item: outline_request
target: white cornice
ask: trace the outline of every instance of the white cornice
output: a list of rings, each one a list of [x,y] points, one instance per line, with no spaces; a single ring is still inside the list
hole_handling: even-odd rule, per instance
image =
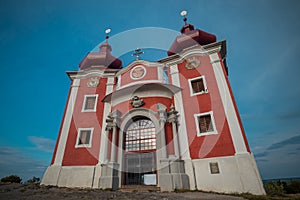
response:
[[[194,45],[190,47],[186,48],[181,52],[177,54],[167,57],[158,61],[158,62],[168,64],[170,65],[180,63],[187,57],[192,56],[205,56],[210,55],[214,53],[219,52],[223,49],[221,48],[226,48],[226,42],[225,40],[223,41],[217,42],[209,44],[204,46],[198,45]]]
[[[132,68],[130,67],[132,67],[139,64],[144,65],[148,67],[163,67],[164,65],[158,62],[151,62],[144,60],[136,60],[132,62],[125,67],[120,70],[116,73],[116,76],[118,76],[126,72]]]
[[[92,77],[90,76],[104,77],[115,76],[115,75],[118,70],[106,70],[94,69],[90,69],[88,70],[84,70],[72,71],[68,71],[66,72],[70,79],[73,80],[77,78],[79,79],[83,78]]]

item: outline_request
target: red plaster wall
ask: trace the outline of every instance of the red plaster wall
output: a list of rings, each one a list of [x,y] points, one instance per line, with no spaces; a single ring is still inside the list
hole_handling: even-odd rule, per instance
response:
[[[169,109],[172,103],[172,99],[167,98],[163,97],[148,97],[144,98],[141,99],[143,99],[145,104],[141,107],[144,108],[149,109],[155,111],[153,112],[157,112],[157,103],[160,103],[164,105]],[[112,108],[112,111],[117,110],[118,110],[121,112],[122,116],[128,112],[129,110],[133,109],[131,105],[130,104],[130,100],[126,100],[128,101],[125,101],[116,105]]]
[[[189,70],[185,68],[186,63],[185,61],[178,65],[178,68],[180,76],[180,84],[182,89],[183,104],[185,112],[184,114],[185,118],[188,135],[189,146],[191,158],[194,159],[204,158],[233,155],[235,153],[225,113],[220,96],[210,60],[208,56],[199,56],[201,63],[199,67],[195,69]],[[217,132],[220,134],[197,137],[197,131],[195,121],[194,114],[205,113],[205,112],[213,111]],[[206,84],[208,91],[208,93],[198,95],[194,96],[191,96],[189,87],[189,83],[188,79],[198,77],[203,75],[205,76]]]
[[[131,69],[135,67],[136,65],[135,65],[128,70],[128,71],[121,75],[121,87],[130,83],[138,82],[148,80],[158,80],[158,68],[156,67],[150,67],[143,65],[141,66],[144,66],[146,70],[147,71],[145,76],[143,78],[135,80],[133,79],[131,79],[130,75]],[[137,64],[139,65],[141,64]]]
[[[173,137],[172,124],[170,123],[166,123],[165,128],[166,141],[167,147],[167,151],[168,155],[174,155],[174,144]]]
[[[86,79],[81,79],[80,84],[77,95],[71,124],[68,137],[64,155],[63,160],[63,166],[68,166],[91,165],[96,165],[98,162],[99,153],[100,145],[100,138],[101,134],[103,113],[104,104],[101,100],[105,97],[107,78],[100,78],[100,82],[97,88],[88,88],[87,85],[88,78]],[[78,132],[78,128],[93,128],[94,128],[92,139],[92,144],[91,148],[75,148],[76,141]],[[81,112],[84,100],[84,96],[89,94],[98,94],[97,108],[97,112]]]

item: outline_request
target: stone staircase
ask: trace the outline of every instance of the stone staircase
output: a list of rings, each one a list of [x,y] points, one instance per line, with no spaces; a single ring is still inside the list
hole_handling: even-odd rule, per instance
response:
[[[119,187],[119,191],[126,192],[159,192],[160,190],[160,188],[156,186],[152,185],[123,185],[120,189]]]

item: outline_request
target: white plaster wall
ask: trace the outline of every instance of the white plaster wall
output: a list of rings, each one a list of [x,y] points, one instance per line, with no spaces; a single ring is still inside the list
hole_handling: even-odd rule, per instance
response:
[[[56,186],[58,181],[59,175],[61,170],[61,166],[53,165],[51,166],[49,166],[44,174],[43,178],[41,182],[41,185],[52,185]]]
[[[245,153],[247,154],[231,156],[214,158],[201,159],[193,160],[195,168],[196,182],[198,190],[219,192],[226,193],[243,193],[247,192],[261,195],[266,193],[263,188],[261,179],[259,175],[253,156],[251,154]],[[211,174],[209,163],[211,162],[218,162],[220,173],[218,174]]]
[[[99,180],[101,176],[101,174],[102,168],[100,163],[98,163],[95,167],[94,180],[93,184],[93,188],[99,188]]]
[[[185,173],[189,176],[189,180],[190,190],[195,190],[197,189],[195,183],[195,178],[194,174],[193,163],[191,159],[187,159],[185,160],[184,161]]]
[[[74,166],[68,167],[64,166],[66,167],[62,167],[58,180],[58,184],[56,184],[60,187],[72,187],[89,188],[93,188],[94,174],[95,167],[93,166]]]

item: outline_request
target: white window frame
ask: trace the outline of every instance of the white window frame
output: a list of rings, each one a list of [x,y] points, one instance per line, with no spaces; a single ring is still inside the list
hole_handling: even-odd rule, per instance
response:
[[[190,79],[188,79],[189,83],[190,92],[190,96],[200,95],[201,94],[208,93],[208,91],[206,83],[205,77],[204,75],[202,76],[197,77]],[[192,86],[192,83],[191,82],[195,80],[198,80],[196,79],[201,79],[203,80],[204,90],[205,91],[194,93]]]
[[[82,112],[96,112],[97,105],[98,101],[98,94],[93,94],[91,95],[84,95],[84,99],[82,108]],[[95,102],[95,104],[93,109],[85,109],[85,105],[88,97],[96,97]]]
[[[92,144],[92,139],[94,128],[78,128],[77,134],[76,145],[75,143],[75,148],[91,148]],[[89,143],[87,144],[77,144],[79,143],[80,135],[81,135],[81,131],[91,131]]]
[[[198,114],[194,114],[195,122],[196,126],[197,134],[198,137],[203,136],[209,135],[218,134],[216,127],[214,118],[213,113],[212,111],[208,112]],[[209,115],[211,116],[211,120],[213,128],[213,131],[209,132],[202,133],[200,132],[199,121],[198,117],[204,116],[205,115]]]

